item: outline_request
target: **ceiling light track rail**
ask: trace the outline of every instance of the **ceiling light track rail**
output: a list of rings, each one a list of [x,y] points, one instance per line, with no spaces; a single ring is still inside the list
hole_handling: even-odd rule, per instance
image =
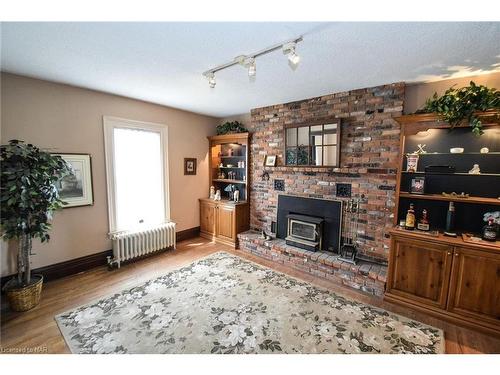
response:
[[[217,66],[204,72],[203,75],[208,81],[211,88],[214,88],[216,84],[215,77],[215,73],[235,65],[241,65],[248,69],[248,73],[249,77],[254,77],[256,73],[256,66],[255,59],[261,56],[281,49],[284,54],[288,55],[289,60],[292,65],[296,65],[299,63],[300,59],[295,50],[296,44],[304,40],[302,35],[293,39],[290,39],[284,42],[276,44],[251,54],[237,56],[231,61]]]

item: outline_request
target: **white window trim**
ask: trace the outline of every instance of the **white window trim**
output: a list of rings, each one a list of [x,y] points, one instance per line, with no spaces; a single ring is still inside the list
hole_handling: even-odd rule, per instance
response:
[[[105,151],[106,175],[107,186],[109,229],[111,233],[117,230],[116,223],[116,214],[115,210],[116,192],[114,168],[115,163],[114,156],[114,141],[113,130],[116,128],[126,129],[147,130],[160,133],[160,142],[163,170],[162,187],[165,194],[163,198],[163,202],[165,215],[164,222],[170,222],[170,203],[169,178],[168,155],[168,125],[133,120],[110,116],[103,116],[104,143]]]

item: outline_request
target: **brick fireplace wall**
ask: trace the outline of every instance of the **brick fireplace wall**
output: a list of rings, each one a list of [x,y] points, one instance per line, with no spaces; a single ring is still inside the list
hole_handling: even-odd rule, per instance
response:
[[[389,248],[389,238],[386,230],[392,227],[392,213],[395,201],[396,172],[399,149],[400,127],[393,118],[403,114],[404,83],[395,83],[386,85],[332,94],[300,101],[253,109],[251,113],[251,123],[248,127],[252,134],[250,154],[251,193],[250,197],[252,229],[270,231],[272,221],[276,221],[278,194],[290,194],[317,198],[336,199],[336,183],[348,183],[352,185],[352,197],[362,198],[359,228],[359,250],[362,258],[383,263],[387,261]],[[342,118],[341,135],[340,168],[288,167],[284,166],[284,125],[325,119],[334,117]],[[265,155],[278,155],[277,167],[263,167]],[[276,179],[284,181],[284,191],[276,191],[273,184]],[[269,180],[262,180],[263,172],[269,173]]]

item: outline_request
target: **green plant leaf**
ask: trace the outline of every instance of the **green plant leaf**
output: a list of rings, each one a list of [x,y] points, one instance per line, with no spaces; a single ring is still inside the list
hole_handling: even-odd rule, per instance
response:
[[[435,92],[432,98],[427,99],[423,108],[418,110],[417,113],[429,113],[433,112],[438,114],[453,127],[462,123],[468,121],[473,133],[477,135],[483,134],[482,125],[481,121],[474,115],[477,112],[491,110],[500,110],[500,92],[495,89],[480,85],[476,85],[472,80],[469,86],[457,89],[453,86],[445,91],[444,95],[440,97]]]

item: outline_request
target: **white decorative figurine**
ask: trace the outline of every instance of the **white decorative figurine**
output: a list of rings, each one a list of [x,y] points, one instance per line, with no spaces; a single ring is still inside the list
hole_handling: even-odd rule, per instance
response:
[[[234,191],[234,202],[239,202],[239,192],[240,194],[239,190],[235,190],[237,191]]]
[[[209,198],[211,199],[215,199],[215,188],[216,187],[212,186],[210,188],[210,194]]]
[[[222,191],[218,190],[217,191],[214,198],[215,201],[220,201],[221,199],[221,192]]]
[[[478,164],[474,164],[472,169],[467,173],[472,174],[480,174],[481,172],[480,173],[480,168]]]
[[[488,151],[490,150],[486,147],[484,147],[480,149],[480,153],[483,154],[490,152]]]
[[[417,151],[413,152],[413,154],[426,154],[427,152],[427,151],[423,149],[426,147],[426,144],[419,144],[417,145],[418,149]]]

